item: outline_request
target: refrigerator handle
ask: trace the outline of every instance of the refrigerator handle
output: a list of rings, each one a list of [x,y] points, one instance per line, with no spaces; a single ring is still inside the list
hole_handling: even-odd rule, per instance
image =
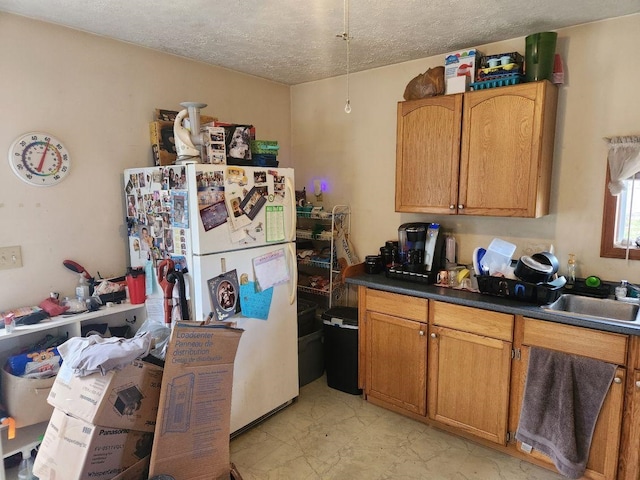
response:
[[[295,244],[291,242],[287,244],[289,251],[289,259],[291,263],[291,267],[290,271],[294,272],[293,278],[291,284],[291,288],[289,300],[291,305],[295,304],[297,291],[298,279],[297,259],[296,255]]]
[[[288,191],[290,200],[291,227],[291,231],[288,239],[286,240],[289,242],[295,241],[296,231],[296,225],[297,215],[295,195],[294,185],[293,187],[292,181],[289,177],[285,177],[285,187]]]

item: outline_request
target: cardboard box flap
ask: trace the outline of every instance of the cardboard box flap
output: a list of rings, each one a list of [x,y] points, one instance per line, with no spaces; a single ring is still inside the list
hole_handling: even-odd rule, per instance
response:
[[[170,341],[165,359],[165,369],[167,363],[176,364],[186,364],[192,367],[203,365],[216,365],[233,363],[234,361],[240,337],[242,330],[229,327],[225,325],[198,325],[187,322],[178,322],[172,331]]]
[[[223,325],[204,325],[193,322],[178,322],[173,328],[165,358],[165,365],[160,395],[160,401],[150,465],[150,476],[163,474],[193,480],[229,479],[230,470],[230,455],[229,450],[231,401],[233,378],[233,365],[240,338],[243,331]]]

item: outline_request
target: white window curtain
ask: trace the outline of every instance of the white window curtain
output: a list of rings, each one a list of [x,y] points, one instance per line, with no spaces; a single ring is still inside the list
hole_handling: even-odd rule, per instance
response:
[[[611,180],[608,186],[611,194],[615,196],[619,195],[625,188],[624,181],[631,178],[640,171],[640,136],[620,136],[605,138],[609,145],[608,160]]]
[[[608,159],[610,175],[611,180],[608,186],[611,194],[617,197],[625,188],[625,180],[632,179],[632,186],[635,181],[635,175],[640,172],[640,136],[618,136],[614,137],[605,138],[609,146]],[[631,245],[630,236],[632,208],[630,209],[627,221],[627,240],[625,248],[625,258],[628,264]],[[632,187],[631,196],[631,202],[633,205],[633,193],[634,189]]]

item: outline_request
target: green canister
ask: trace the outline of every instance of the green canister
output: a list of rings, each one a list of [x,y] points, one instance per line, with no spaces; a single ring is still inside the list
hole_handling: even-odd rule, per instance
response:
[[[551,80],[552,78],[557,37],[557,32],[541,32],[529,35],[525,39],[525,79],[527,82],[543,80]]]

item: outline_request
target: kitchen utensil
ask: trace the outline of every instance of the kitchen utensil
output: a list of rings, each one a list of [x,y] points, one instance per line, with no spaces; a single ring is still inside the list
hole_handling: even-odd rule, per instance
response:
[[[552,287],[556,287],[560,288],[565,286],[567,282],[566,277],[562,276],[560,276],[555,279],[546,283],[548,285]]]
[[[533,283],[543,283],[548,281],[552,275],[553,267],[545,263],[539,261],[530,256],[521,256],[516,265],[514,273],[520,279],[526,282]]]
[[[530,256],[535,260],[543,264],[546,264],[552,267],[551,275],[552,275],[558,272],[559,266],[559,262],[557,258],[553,253],[549,252],[540,252]]]
[[[516,245],[498,238],[494,238],[490,244],[486,252],[481,261],[482,270],[488,270],[490,275],[494,275],[496,273],[501,273],[506,275],[508,268],[510,265],[512,256],[516,249]]]
[[[481,261],[487,251],[483,247],[478,247],[474,249],[472,262],[473,260],[474,274],[479,275],[487,274],[489,273],[482,270]]]
[[[195,102],[184,102],[180,105],[186,108],[181,110],[176,117],[174,123],[174,135],[176,150],[179,162],[200,163],[201,156],[201,152],[200,148],[205,145],[204,136],[200,131],[200,113],[199,109],[207,106],[207,104]],[[190,124],[190,131],[183,126],[183,121],[188,116]]]

